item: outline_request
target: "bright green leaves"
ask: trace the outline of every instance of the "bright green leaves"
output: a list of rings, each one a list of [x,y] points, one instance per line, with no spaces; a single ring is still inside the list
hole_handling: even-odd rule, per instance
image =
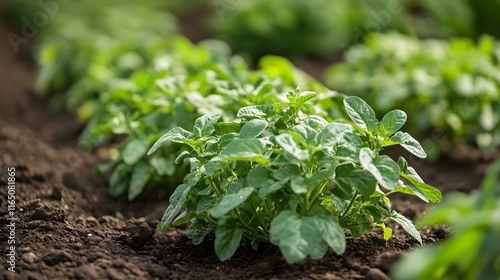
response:
[[[263,105],[255,105],[257,106],[252,106],[241,108],[237,113],[237,117],[240,118],[256,118],[265,117],[273,114],[274,110],[273,106]]]
[[[347,113],[353,122],[362,129],[367,131],[371,133],[375,133],[378,121],[376,117],[375,113],[371,107],[364,101],[358,97],[352,96],[345,99],[344,103]]]
[[[429,201],[433,203],[439,203],[442,199],[442,195],[440,191],[433,187],[429,185],[424,183],[424,182],[417,173],[412,167],[409,167],[401,174],[403,178],[408,179],[408,187],[420,198],[425,201]]]
[[[398,223],[399,225],[413,237],[419,241],[422,245],[422,239],[419,232],[418,231],[410,220],[395,211],[394,210],[390,217],[392,218],[391,219]]]
[[[299,109],[300,107],[308,101],[318,96],[317,95],[317,94],[313,92],[300,92],[300,89],[290,93],[287,97],[290,102],[290,106],[295,109]]]
[[[425,152],[420,144],[420,143],[407,133],[399,131],[390,138],[390,141],[396,144],[399,144],[404,148],[416,156],[420,158],[426,158],[427,156],[426,152]]]
[[[396,187],[399,179],[400,173],[399,165],[387,156],[375,156],[371,150],[367,148],[363,148],[360,152],[359,158],[362,167],[373,175],[377,180],[381,186],[388,190],[394,190]]]
[[[174,193],[160,225],[164,229],[193,219],[188,235],[198,244],[208,234],[215,232],[215,251],[220,260],[228,260],[241,244],[250,244],[254,249],[261,242],[270,242],[278,246],[287,262],[294,263],[309,257],[315,259],[322,258],[330,247],[338,254],[345,252],[346,234],[357,237],[377,226],[384,229],[384,238],[389,239],[393,231],[384,224],[391,217],[413,236],[420,238],[410,221],[392,210],[387,195],[397,192],[415,195],[426,201],[437,202],[441,199],[439,191],[424,183],[403,158],[397,163],[389,157],[378,154],[385,145],[402,144],[413,149],[418,155],[421,151],[406,134],[398,132],[406,120],[406,115],[398,110],[391,112],[378,122],[373,111],[363,100],[353,97],[345,98],[346,110],[354,123],[327,122],[322,116],[308,115],[302,111],[317,94],[296,90],[287,94],[288,102],[276,102],[271,105],[248,106],[240,109],[238,115],[241,119],[239,123],[219,122],[219,114],[204,116],[196,120],[192,133],[178,127],[169,131],[152,147],[153,151],[169,141],[181,143],[191,147],[196,153],[186,151],[182,156],[191,162],[191,168],[182,185]],[[187,207],[186,211],[179,215],[181,207]]]
[[[153,153],[160,148],[170,142],[184,143],[186,141],[193,138],[194,134],[182,128],[178,127],[172,129],[165,134],[158,140],[153,145],[148,152],[148,156],[149,155]]]
[[[419,143],[411,136],[408,133],[399,131],[407,121],[407,117],[406,113],[400,110],[394,110],[387,113],[383,118],[381,122],[378,121],[372,108],[364,101],[358,97],[349,97],[344,100],[347,113],[351,119],[358,127],[367,132],[372,146],[376,147],[377,153],[384,147],[398,144],[416,156],[422,158],[426,158],[427,155]]]
[[[286,154],[290,156],[299,161],[303,161],[309,158],[309,152],[306,150],[302,150],[300,146],[296,143],[293,137],[289,134],[281,134],[277,136],[276,135],[275,139],[278,144],[279,144]]]
[[[406,123],[407,117],[406,113],[400,110],[394,110],[389,112],[385,115],[380,123],[378,123],[377,127],[377,131],[380,135],[384,137],[388,137],[399,131],[403,126]]]
[[[188,194],[191,189],[190,185],[185,184],[181,184],[176,188],[174,192],[171,196],[169,200],[169,205],[166,210],[159,224],[158,225],[158,229],[165,229],[169,228],[177,215],[183,207],[186,200]]]
[[[220,118],[221,114],[212,114],[210,115],[205,115],[197,119],[196,118],[195,124],[193,130],[193,137],[195,138],[209,137],[215,130],[214,126]]]
[[[342,142],[343,138],[346,133],[353,133],[354,129],[351,125],[342,123],[330,123],[318,134],[317,139],[320,147],[329,147],[334,146]]]
[[[238,160],[249,161],[253,161],[263,163],[270,161],[268,157],[264,155],[266,148],[266,143],[260,139],[250,138],[251,139],[245,138],[247,139],[237,139],[229,144],[221,151],[220,155],[212,160],[223,160],[234,161]]]
[[[353,48],[346,55],[351,58],[347,62],[334,65],[326,74],[325,79],[329,86],[362,98],[369,103],[379,116],[398,108],[403,108],[408,116],[406,128],[410,134],[420,140],[433,141],[437,137],[429,131],[438,131],[448,137],[440,137],[438,147],[429,148],[428,152],[433,151],[435,159],[442,151],[449,151],[457,145],[469,144],[478,146],[485,154],[490,154],[496,148],[500,147],[500,107],[499,90],[500,86],[498,56],[494,50],[500,47],[499,41],[487,36],[479,40],[471,40],[467,38],[458,38],[447,40],[421,40],[417,38],[394,33],[390,34],[373,34],[364,43]],[[382,128],[378,133],[396,133],[393,129]]]
[[[254,190],[254,187],[249,187],[242,189],[236,193],[227,195],[222,198],[219,202],[215,204],[214,208],[212,210],[212,215],[216,218],[220,218],[230,211],[236,207],[240,205],[251,195]]]
[[[266,129],[268,124],[265,120],[258,119],[254,119],[243,125],[239,133],[240,138],[253,138],[257,137]]]
[[[288,210],[280,213],[272,222],[270,232],[270,240],[273,244],[277,245],[288,263],[295,263],[302,260],[308,256],[310,256],[316,259],[323,257],[327,250],[327,245],[331,247],[336,253],[341,254],[344,252],[346,244],[343,230],[335,219],[326,215],[308,216],[302,216],[295,212]]]
[[[243,235],[243,231],[241,229],[227,225],[219,225],[215,230],[215,251],[218,258],[222,261],[227,260],[233,256],[240,244]]]
[[[132,165],[138,162],[142,157],[146,155],[146,151],[147,152],[150,145],[149,141],[147,139],[137,138],[128,143],[122,153],[123,160],[126,164],[131,165]]]

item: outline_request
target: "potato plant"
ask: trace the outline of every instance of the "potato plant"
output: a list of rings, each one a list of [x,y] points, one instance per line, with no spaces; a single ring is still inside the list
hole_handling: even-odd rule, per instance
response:
[[[375,34],[367,38],[364,44],[352,48],[346,55],[346,62],[332,66],[325,74],[326,83],[331,87],[360,96],[374,106],[376,112],[385,113],[396,108],[402,108],[410,115],[412,133],[421,138],[428,137],[431,129],[438,129],[444,132],[444,137],[430,139],[427,144],[428,151],[434,156],[438,154],[439,144],[451,143],[458,145],[465,143],[476,144],[487,153],[500,146],[500,67],[499,63],[500,53],[500,46],[493,38],[485,36],[476,44],[467,39],[454,39],[449,41],[431,40],[423,41],[395,33],[389,34]]]
[[[340,101],[333,100],[337,95],[292,66],[290,62],[278,57],[269,56],[260,60],[260,71],[252,71],[242,58],[233,55],[223,42],[209,41],[194,46],[185,37],[174,35],[173,19],[164,11],[154,9],[162,5],[151,2],[141,3],[140,8],[135,4],[119,4],[115,1],[107,1],[102,5],[93,1],[86,3],[71,3],[60,10],[60,15],[44,28],[38,40],[38,55],[40,67],[39,90],[52,93],[54,100],[78,111],[80,120],[88,123],[80,139],[80,146],[86,151],[110,142],[117,144],[110,151],[110,161],[98,167],[99,172],[112,172],[110,179],[110,193],[116,196],[127,194],[129,200],[136,198],[148,184],[161,194],[167,192],[168,188],[156,186],[176,185],[187,171],[173,162],[179,152],[179,146],[173,146],[163,151],[165,157],[146,157],[147,150],[155,140],[169,129],[178,126],[187,127],[198,117],[209,112],[224,112],[224,120],[234,119],[238,109],[254,102],[271,103],[283,98],[283,93],[299,85],[311,90],[321,91],[326,114],[336,119]],[[127,19],[132,11],[141,17]]]
[[[177,126],[188,128],[196,118],[206,113],[222,113],[222,119],[227,121],[234,120],[240,107],[258,103],[273,103],[285,98],[283,93],[300,84],[309,89],[321,90],[322,107],[309,107],[309,111],[329,116],[331,119],[343,117],[339,112],[342,95],[329,91],[313,79],[297,70],[285,59],[273,56],[264,57],[260,62],[261,70],[251,71],[242,58],[230,55],[230,50],[223,42],[209,41],[194,45],[182,37],[172,37],[171,41],[172,49],[156,59],[154,67],[136,71],[129,80],[101,95],[95,112],[80,139],[80,145],[89,150],[117,136],[122,136],[123,141],[116,147],[114,156],[110,162],[99,167],[101,172],[113,171],[110,181],[111,194],[117,196],[127,192],[129,201],[140,195],[146,186],[175,185],[181,181],[186,172],[185,167],[175,165],[174,159],[183,150],[177,145],[172,145],[162,151],[163,156],[146,157],[146,152],[153,142],[168,130]],[[164,193],[169,189],[159,186],[156,190]]]
[[[402,280],[421,279],[497,279],[500,274],[500,246],[498,242],[500,234],[500,161],[499,159],[490,166],[480,189],[469,195],[457,193],[447,195],[442,204],[434,208],[426,215],[420,219],[419,224],[428,226],[435,225],[446,225],[452,227],[452,235],[448,240],[441,244],[417,249],[402,259],[394,268],[393,278]]]
[[[200,244],[208,234],[215,234],[215,251],[220,260],[224,261],[232,257],[240,245],[256,248],[263,242],[269,242],[279,247],[287,262],[296,263],[308,257],[318,259],[324,256],[329,248],[339,254],[344,253],[347,237],[357,237],[375,227],[382,227],[386,241],[391,237],[392,231],[385,223],[390,220],[396,221],[411,235],[421,243],[421,238],[411,221],[392,209],[389,196],[398,192],[415,195],[427,202],[440,202],[441,193],[432,186],[425,184],[403,157],[396,161],[380,153],[385,146],[400,145],[418,157],[426,156],[419,143],[407,133],[398,131],[406,121],[406,114],[399,110],[391,111],[378,121],[372,108],[358,97],[347,97],[343,102],[350,121],[329,122],[319,115],[309,114],[303,111],[318,95],[313,92],[302,92],[298,89],[287,94],[287,100],[268,104],[247,106],[238,110],[239,122],[221,122],[221,114],[207,114],[197,119],[191,131],[178,127],[172,129],[162,136],[150,150],[150,154],[171,142],[184,144],[190,148],[177,158],[178,162],[186,161],[190,163],[190,172],[170,197],[170,203],[158,227],[161,231],[191,221],[187,234],[195,244]]]

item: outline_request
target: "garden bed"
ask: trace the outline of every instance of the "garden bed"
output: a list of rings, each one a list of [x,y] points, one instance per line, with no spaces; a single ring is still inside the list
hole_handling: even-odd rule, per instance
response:
[[[22,55],[15,56],[7,39],[0,42],[0,116],[1,206],[2,224],[6,223],[7,167],[16,168],[16,213],[18,220],[16,230],[16,247],[17,253],[16,274],[8,273],[5,263],[0,268],[1,274],[10,279],[234,279],[260,278],[291,279],[387,279],[392,264],[418,242],[395,224],[390,224],[395,230],[392,238],[387,243],[378,231],[348,241],[345,255],[339,256],[330,251],[325,258],[318,261],[307,260],[298,265],[287,265],[276,246],[261,246],[258,251],[239,249],[233,258],[221,263],[215,255],[212,238],[195,247],[186,236],[184,229],[174,229],[162,233],[154,230],[167,204],[167,199],[151,201],[150,197],[140,197],[130,204],[125,198],[115,199],[108,194],[107,179],[93,173],[94,166],[104,160],[104,149],[89,154],[78,151],[77,138],[82,128],[71,114],[48,111],[47,101],[38,99],[33,93],[36,71],[35,66]],[[479,159],[473,160],[464,155],[465,160],[459,162],[446,156],[434,164],[410,162],[426,182],[445,193],[457,190],[467,192],[478,187],[488,164]],[[416,199],[405,196],[393,197],[394,209],[412,220],[422,214],[428,206]],[[450,233],[446,228],[432,228],[421,231],[424,243],[440,242]],[[2,255],[7,254],[7,235],[2,235]],[[7,34],[10,29],[3,24],[0,33]],[[399,151],[389,151],[395,155]]]

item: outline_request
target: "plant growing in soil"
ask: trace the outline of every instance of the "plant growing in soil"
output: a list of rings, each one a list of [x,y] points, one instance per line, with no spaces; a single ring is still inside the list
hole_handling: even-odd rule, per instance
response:
[[[146,156],[148,148],[162,135],[168,130],[177,126],[187,128],[201,115],[209,113],[220,113],[223,120],[234,120],[240,107],[256,103],[273,103],[285,98],[283,92],[293,89],[292,85],[301,84],[308,88],[322,91],[321,97],[323,106],[308,109],[335,118],[343,118],[337,114],[341,101],[341,95],[330,91],[313,79],[297,70],[290,62],[283,58],[272,56],[261,58],[259,71],[252,71],[241,57],[231,55],[230,50],[224,43],[217,41],[207,41],[194,45],[184,37],[178,36],[171,38],[170,42],[172,46],[165,54],[156,58],[154,66],[148,69],[142,69],[132,74],[130,78],[101,95],[97,108],[80,139],[81,146],[90,149],[116,136],[124,136],[113,151],[114,156],[110,162],[100,166],[99,171],[104,172],[113,171],[110,181],[111,195],[118,196],[126,193],[130,201],[141,194],[147,185],[152,186],[151,190],[160,196],[169,190],[168,186],[176,186],[188,171],[185,165],[177,166],[174,158],[184,150],[183,146],[172,143],[160,152],[150,157]]]
[[[442,204],[434,208],[426,215],[420,219],[419,223],[423,225],[446,225],[452,227],[452,236],[441,245],[418,249],[408,255],[394,267],[393,279],[497,279],[500,274],[500,246],[498,242],[500,238],[500,159],[492,164],[483,181],[481,189],[469,195],[461,193],[450,194],[446,196]]]
[[[325,80],[329,86],[364,98],[373,105],[376,112],[383,114],[396,108],[402,108],[409,115],[411,122],[408,128],[412,134],[421,138],[428,137],[430,130],[439,129],[446,137],[427,139],[424,147],[432,158],[436,157],[441,149],[447,149],[449,144],[460,145],[465,143],[478,145],[486,154],[500,146],[500,83],[499,44],[491,37],[482,37],[477,45],[468,39],[454,39],[449,41],[431,40],[423,41],[395,33],[388,34],[373,34],[366,39],[364,44],[352,48],[347,54],[347,62],[332,66],[326,73]]]
[[[171,130],[160,138],[148,152],[152,153],[169,142],[181,143],[190,147],[190,151],[184,152],[177,158],[178,162],[184,160],[190,162],[190,172],[170,197],[170,204],[157,228],[163,230],[192,221],[186,235],[199,245],[207,234],[215,233],[215,252],[221,261],[231,258],[241,244],[256,249],[261,242],[269,242],[279,247],[287,262],[296,263],[308,257],[319,259],[325,255],[329,247],[339,254],[343,254],[346,244],[346,233],[349,238],[356,237],[377,227],[383,228],[384,238],[389,240],[393,231],[385,225],[387,221],[394,220],[421,243],[421,236],[410,221],[392,209],[388,195],[399,192],[415,195],[427,202],[439,202],[442,196],[437,189],[424,183],[412,167],[402,157],[396,162],[387,156],[379,154],[385,146],[400,145],[418,157],[426,156],[419,143],[408,134],[398,131],[406,121],[406,114],[399,110],[392,111],[378,121],[371,107],[358,97],[344,98],[344,105],[351,122],[329,122],[320,116],[305,113],[301,110],[318,95],[313,92],[302,92],[298,89],[287,94],[287,100],[268,105],[258,105],[242,107],[237,114],[241,122],[219,122],[221,114],[209,114],[196,119],[192,132],[179,127]]]

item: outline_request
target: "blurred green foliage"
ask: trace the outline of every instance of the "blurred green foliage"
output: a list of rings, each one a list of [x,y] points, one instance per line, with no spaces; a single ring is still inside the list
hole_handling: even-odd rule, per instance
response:
[[[500,36],[496,16],[500,10],[500,1],[496,0],[477,1],[473,0],[440,1],[430,0],[403,1],[399,0],[314,0],[307,1],[295,0],[279,0],[275,1],[259,0],[249,1],[227,0],[216,0],[214,4],[218,17],[214,22],[216,33],[230,44],[235,50],[248,53],[255,57],[270,53],[282,55],[322,55],[336,52],[361,41],[364,36],[372,32],[379,32],[393,30],[420,37],[446,38],[452,36],[460,36],[477,37],[484,33]]]
[[[402,9],[402,5],[398,0],[395,7],[389,7],[387,1],[383,0],[366,1],[362,0],[339,0],[335,1],[315,0],[306,1],[296,0],[285,0],[269,1],[265,0],[245,1],[225,1],[221,0],[216,7],[220,18],[214,20],[216,29],[221,38],[226,39],[235,50],[245,52],[257,57],[269,53],[284,55],[324,54],[336,51],[353,43],[354,40],[360,40],[363,35],[373,29],[379,31],[394,28],[403,31],[409,31],[410,26],[408,21],[397,12],[398,7]]]
[[[117,1],[109,1],[102,3],[95,1],[79,3],[71,2],[64,6],[56,17],[52,18],[47,26],[42,28],[37,38],[36,49],[36,58],[40,67],[37,87],[39,92],[55,94],[57,98],[65,98],[59,105],[65,104],[72,109],[84,102],[89,102],[85,108],[90,109],[98,94],[107,90],[111,84],[119,82],[123,78],[127,78],[133,71],[151,63],[153,58],[164,51],[169,45],[169,38],[176,30],[174,18],[168,13],[156,10],[153,2],[146,2],[139,4],[127,4],[111,5]],[[87,112],[82,111],[80,118],[86,121],[92,112],[88,109]],[[65,91],[65,95],[56,95]]]
[[[438,144],[445,145],[449,143],[460,144],[465,142],[476,144],[486,152],[491,151],[500,145],[500,46],[492,37],[484,36],[476,45],[471,39],[454,39],[449,41],[433,40],[423,41],[396,33],[374,34],[366,38],[364,44],[353,47],[346,55],[347,61],[333,66],[325,74],[326,83],[331,87],[363,98],[381,114],[397,108],[404,110],[409,116],[408,130],[421,138],[429,136],[432,129],[437,128],[445,134],[427,141],[427,151],[430,155],[438,153]]]
[[[403,258],[394,268],[392,276],[397,280],[414,280],[463,279],[467,280],[480,279],[498,279],[500,274],[500,218],[500,159],[492,164],[483,181],[481,188],[469,195],[457,193],[447,195],[441,204],[433,209],[418,222],[423,225],[450,225],[453,231],[452,236],[441,245],[419,248]]]

